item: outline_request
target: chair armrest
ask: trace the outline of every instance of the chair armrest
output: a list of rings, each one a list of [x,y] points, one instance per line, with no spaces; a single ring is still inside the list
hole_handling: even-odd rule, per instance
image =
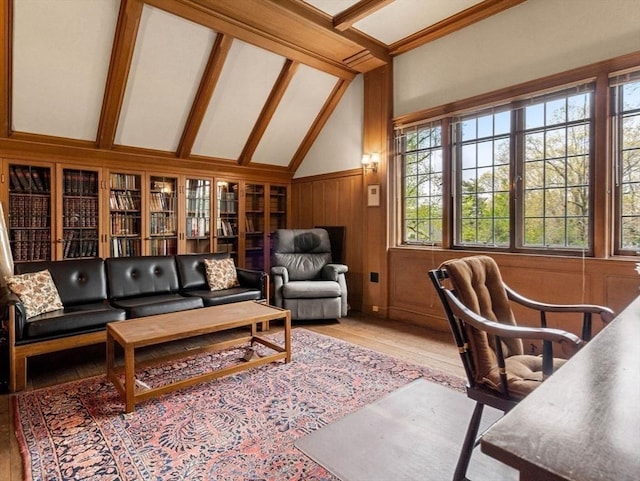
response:
[[[288,271],[286,267],[280,266],[275,266],[271,268],[271,273],[274,278],[274,283],[279,277],[279,279],[282,284],[289,282],[289,280]]]
[[[271,275],[273,279],[273,288],[274,286],[273,299],[274,305],[278,307],[284,307],[284,301],[282,291],[283,286],[289,281],[288,271],[286,267],[282,266],[273,266],[271,269]]]
[[[348,271],[348,267],[343,264],[326,264],[322,270],[322,278],[325,280],[332,280],[337,282],[339,278],[340,274],[344,274]]]
[[[236,272],[239,284],[243,287],[248,287],[258,289],[260,290],[262,299],[266,299],[268,282],[268,275],[263,271],[246,269],[237,267]]]
[[[512,326],[489,320],[475,313],[466,307],[449,291],[445,291],[444,293],[455,316],[461,319],[475,328],[500,337],[511,338],[523,338],[562,343],[564,342],[576,348],[579,348],[586,343],[579,336],[564,330],[552,328],[539,328],[520,326]]]
[[[566,313],[583,313],[582,339],[586,341],[591,340],[592,330],[591,320],[592,314],[598,314],[605,325],[615,318],[615,314],[611,309],[602,306],[589,304],[564,304],[566,305],[544,303],[527,298],[516,292],[503,283],[507,295],[510,300],[528,308],[540,312],[542,326],[546,328],[546,320],[545,313],[549,312]]]

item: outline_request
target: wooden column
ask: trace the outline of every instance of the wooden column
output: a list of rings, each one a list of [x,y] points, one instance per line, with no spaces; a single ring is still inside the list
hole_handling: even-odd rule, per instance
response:
[[[380,153],[380,162],[375,173],[363,173],[363,227],[364,231],[362,248],[363,256],[363,311],[383,317],[387,317],[389,284],[387,252],[389,244],[389,210],[391,203],[389,197],[390,161],[393,155],[392,148],[391,122],[392,114],[392,65],[387,65],[364,74],[364,114],[363,153]],[[379,189],[379,206],[368,206],[369,189]],[[377,283],[375,278],[377,273]]]

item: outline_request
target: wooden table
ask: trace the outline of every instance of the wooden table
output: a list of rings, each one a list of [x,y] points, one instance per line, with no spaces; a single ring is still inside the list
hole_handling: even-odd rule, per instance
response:
[[[256,366],[284,359],[288,363],[291,359],[291,320],[289,311],[253,301],[241,302],[139,318],[111,323],[107,324],[107,339],[106,350],[107,376],[113,383],[125,402],[125,412],[134,411],[136,403],[169,392]],[[192,355],[199,352],[207,352],[250,343],[260,343],[276,352],[245,361],[210,372],[155,388],[150,388],[136,391],[135,366],[135,350],[141,347],[150,346],[225,330],[249,326],[251,330],[250,335],[212,344],[155,360],[154,363]],[[257,335],[257,324],[278,319],[284,319],[284,346],[278,345],[269,340]],[[124,366],[115,365],[115,342],[124,349]]]
[[[519,470],[521,481],[637,481],[640,477],[640,298],[638,298],[561,368],[485,433],[481,442],[481,451]]]

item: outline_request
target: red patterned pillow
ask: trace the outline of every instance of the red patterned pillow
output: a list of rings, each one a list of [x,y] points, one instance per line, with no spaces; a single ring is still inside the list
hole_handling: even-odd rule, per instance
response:
[[[43,313],[57,310],[64,308],[56,287],[48,270],[41,271],[5,277],[5,281],[10,290],[17,295],[24,306],[26,311],[27,319]]]
[[[221,290],[231,288],[239,285],[235,266],[232,258],[228,258],[224,259],[204,259],[208,283],[211,291]]]

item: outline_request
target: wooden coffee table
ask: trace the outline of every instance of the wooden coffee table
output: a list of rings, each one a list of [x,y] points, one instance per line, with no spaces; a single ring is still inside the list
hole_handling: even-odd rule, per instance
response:
[[[125,402],[125,412],[133,412],[136,403],[154,397],[179,389],[246,369],[284,359],[287,364],[291,359],[291,322],[290,311],[253,301],[241,302],[114,322],[107,325],[106,359],[107,367],[107,376],[113,383]],[[225,330],[247,326],[251,328],[250,335],[238,337],[227,341],[214,343],[195,349],[189,350],[154,360],[154,364],[164,361],[189,356],[195,353],[213,351],[248,343],[260,343],[276,352],[260,357],[255,356],[251,359],[213,371],[154,388],[136,389],[135,368],[135,350],[141,347],[155,345]],[[284,346],[276,344],[269,340],[257,335],[257,324],[284,318]],[[115,365],[115,343],[122,347],[124,354],[124,365]]]

